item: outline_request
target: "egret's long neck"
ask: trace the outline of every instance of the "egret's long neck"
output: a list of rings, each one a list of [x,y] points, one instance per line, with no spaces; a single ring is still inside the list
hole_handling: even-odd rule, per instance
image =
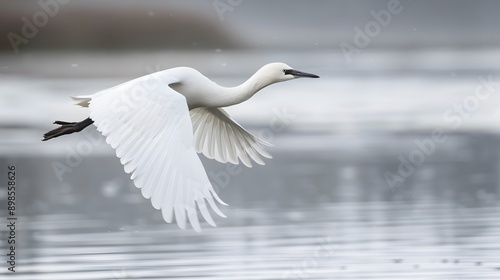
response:
[[[220,87],[220,92],[221,94],[219,100],[220,102],[219,107],[224,107],[234,105],[240,103],[249,99],[260,90],[274,82],[269,80],[264,77],[261,73],[257,72],[251,77],[247,81],[240,85],[235,87]]]

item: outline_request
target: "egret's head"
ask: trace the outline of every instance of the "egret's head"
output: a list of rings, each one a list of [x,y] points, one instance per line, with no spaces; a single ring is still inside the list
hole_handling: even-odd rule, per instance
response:
[[[275,63],[271,63],[264,66],[258,71],[271,83],[281,82],[303,77],[308,78],[319,78],[319,76],[314,74],[307,73],[296,70],[284,63],[277,62]]]

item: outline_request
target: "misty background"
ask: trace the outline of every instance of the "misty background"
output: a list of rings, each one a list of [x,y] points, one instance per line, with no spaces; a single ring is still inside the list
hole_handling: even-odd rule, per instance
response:
[[[500,221],[500,136],[500,96],[500,22],[498,1],[412,1],[408,0],[328,1],[171,0],[167,1],[76,1],[62,0],[22,1],[6,0],[0,6],[0,171],[13,164],[17,167],[18,273],[10,274],[2,264],[0,275],[15,279],[362,279],[497,279],[500,274]],[[228,219],[216,219],[217,229],[204,224],[202,235],[167,224],[135,186],[95,127],[47,142],[39,141],[55,120],[80,121],[88,117],[88,110],[74,106],[70,96],[90,94],[152,72],[179,66],[192,66],[220,85],[233,86],[242,83],[263,65],[280,60],[299,70],[320,75],[321,79],[304,79],[272,85],[244,103],[226,109],[231,116],[251,132],[274,145],[268,149],[274,158],[250,169],[217,163],[200,156],[216,191],[229,206],[222,208]],[[6,206],[7,192],[1,183],[0,204]],[[389,14],[386,24],[378,23],[374,15]],[[444,137],[442,141],[432,137],[438,130]],[[8,213],[0,206],[2,219]],[[2,237],[7,229],[0,226]]]
[[[302,48],[338,50],[339,44],[344,41],[352,42],[354,26],[362,27],[373,19],[370,12],[385,9],[390,1],[381,0],[349,1],[330,1],[324,0],[308,1],[206,1],[202,0],[182,1],[104,1],[90,0],[86,1],[65,1],[69,4],[60,4],[61,13],[49,19],[49,23],[40,30],[40,37],[22,47],[23,51],[34,50],[127,50],[142,49],[163,51],[174,49],[190,50],[222,48],[226,49],[243,48],[267,48],[293,49]],[[455,49],[493,47],[499,45],[498,27],[500,20],[497,15],[500,3],[492,0],[470,1],[463,0],[431,1],[415,1],[401,0],[402,13],[394,16],[393,20],[372,43],[370,48],[451,48]],[[4,34],[11,32],[20,34],[23,23],[21,18],[26,17],[32,21],[32,16],[41,8],[33,1],[4,1],[0,13],[0,31]],[[8,53],[13,49],[9,41],[3,36],[0,48]]]

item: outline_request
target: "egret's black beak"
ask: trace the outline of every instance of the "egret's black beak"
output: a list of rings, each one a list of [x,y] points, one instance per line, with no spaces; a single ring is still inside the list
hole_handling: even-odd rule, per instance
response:
[[[301,77],[312,78],[319,78],[319,76],[314,74],[307,73],[292,69],[288,69],[290,70],[285,70],[285,75],[292,75],[297,78]]]

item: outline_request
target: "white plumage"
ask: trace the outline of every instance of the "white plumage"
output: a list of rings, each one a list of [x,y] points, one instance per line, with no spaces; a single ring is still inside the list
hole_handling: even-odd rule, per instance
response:
[[[217,202],[226,205],[215,192],[209,180],[197,153],[202,153],[207,157],[223,163],[229,162],[235,164],[241,162],[245,165],[251,167],[253,162],[264,165],[263,158],[272,158],[262,147],[270,144],[254,136],[239,125],[221,108],[245,101],[267,85],[300,77],[319,77],[315,75],[297,71],[282,63],[271,63],[263,67],[248,80],[240,86],[229,88],[219,86],[192,68],[182,67],[169,69],[138,78],[89,96],[74,97],[78,105],[90,108],[90,117],[116,153],[124,167],[125,172],[131,174],[131,178],[144,197],[150,199],[154,208],[161,209],[164,220],[170,224],[174,217],[180,228],[186,229],[186,218],[197,232],[201,230],[197,208],[209,225],[216,226],[207,205],[221,217],[225,217],[218,207]]]
[[[252,167],[251,159],[261,165],[265,164],[261,157],[272,158],[270,154],[264,150],[263,146],[272,146],[269,143],[254,136],[229,117],[229,116],[222,108],[211,108],[201,107],[190,110],[195,139],[195,148],[198,153],[203,153],[206,157],[225,163],[229,162],[235,164],[239,164],[239,160],[248,167]]]

